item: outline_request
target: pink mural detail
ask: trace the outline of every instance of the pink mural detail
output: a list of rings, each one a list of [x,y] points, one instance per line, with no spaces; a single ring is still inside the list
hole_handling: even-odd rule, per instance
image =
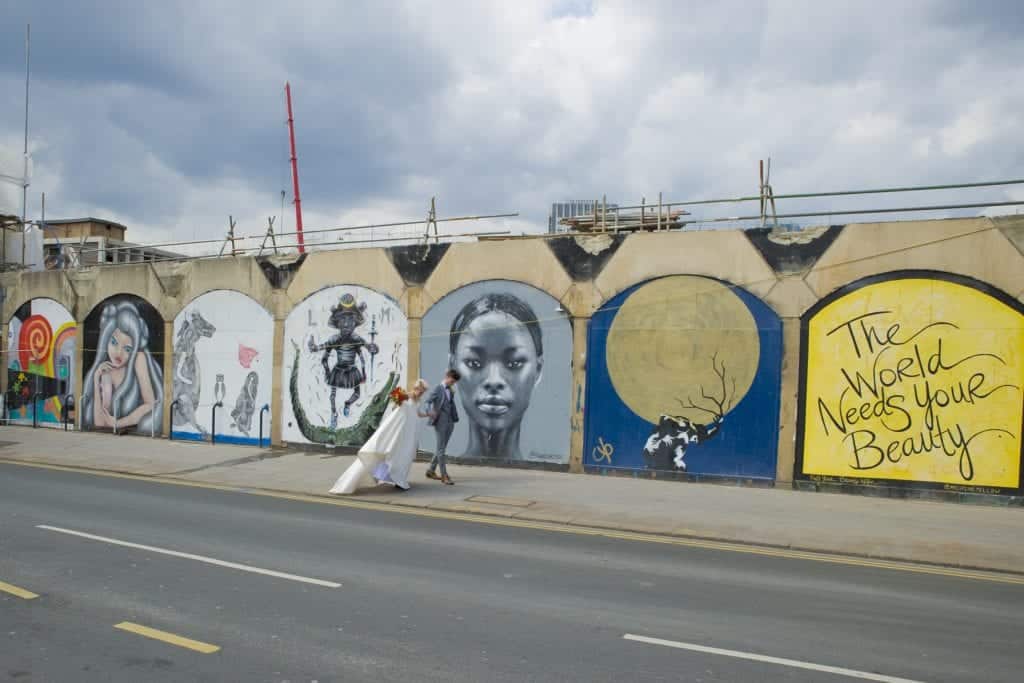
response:
[[[239,343],[238,355],[239,363],[244,368],[249,369],[253,360],[259,353],[259,351],[255,349]]]

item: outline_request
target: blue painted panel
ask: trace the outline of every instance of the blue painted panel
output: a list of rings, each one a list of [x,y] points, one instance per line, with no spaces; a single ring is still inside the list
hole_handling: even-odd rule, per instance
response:
[[[759,358],[749,390],[725,416],[711,439],[706,432],[716,430],[710,414],[705,424],[685,424],[662,419],[658,425],[636,414],[617,393],[608,364],[608,335],[616,317],[633,294],[647,283],[641,283],[621,293],[609,301],[592,317],[588,331],[587,376],[584,464],[591,469],[607,469],[672,472],[692,478],[715,477],[774,480],[776,472],[782,345],[782,322],[771,309],[756,297],[736,286],[731,290],[748,309],[756,325],[759,342]],[[663,410],[671,417],[679,396],[700,396],[701,385],[688,386],[683,382],[675,396],[665,396]],[[659,451],[661,458],[644,452],[649,441],[663,440],[669,446]],[[682,443],[681,467],[677,467],[673,456]],[[707,279],[710,286],[729,284]],[[671,334],[688,334],[684,330]],[[685,444],[688,437],[695,440]]]
[[[217,434],[215,440],[216,444],[246,445],[259,446],[259,439],[254,437],[242,437],[238,436]],[[174,430],[171,437],[175,440],[183,440],[201,442],[209,442],[209,436],[205,437],[195,432],[190,432]],[[269,445],[269,435],[264,436],[264,443]]]

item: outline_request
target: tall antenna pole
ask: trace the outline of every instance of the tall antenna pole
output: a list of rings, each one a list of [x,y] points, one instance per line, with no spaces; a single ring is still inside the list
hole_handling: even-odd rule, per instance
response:
[[[296,216],[296,228],[299,253],[305,253],[303,231],[299,185],[299,180],[297,168],[297,161],[294,130],[290,84],[286,82],[285,90],[286,94],[291,157],[291,162],[294,193],[294,200]]]
[[[27,190],[29,186],[28,175],[28,165],[29,161],[28,150],[28,142],[29,90],[30,66],[30,24],[26,25],[26,42],[25,46],[26,66],[25,95],[24,145],[23,156],[23,178],[22,187],[23,191],[21,219],[22,227],[22,244],[21,265],[25,266],[26,246],[25,228],[27,216]]]

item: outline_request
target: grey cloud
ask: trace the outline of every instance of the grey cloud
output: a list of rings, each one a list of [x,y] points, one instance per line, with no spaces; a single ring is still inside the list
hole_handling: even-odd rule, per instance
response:
[[[756,188],[756,159],[772,154],[775,185],[788,191],[977,179],[1019,173],[1022,151],[1011,127],[1022,108],[1021,42],[1006,28],[1022,21],[1017,3],[985,3],[980,9],[959,3],[840,7],[829,3],[538,2],[511,7],[466,2],[425,10],[415,2],[357,4],[339,12],[333,2],[311,2],[295,8],[277,3],[156,3],[44,2],[14,7],[12,25],[31,18],[38,47],[34,54],[33,137],[42,146],[35,163],[60,170],[59,193],[67,205],[114,212],[141,226],[184,226],[240,209],[226,205],[210,218],[193,214],[217,199],[189,200],[229,182],[246,186],[256,215],[272,212],[288,179],[283,82],[293,83],[304,208],[325,218],[369,205],[420,206],[437,193],[447,214],[517,209],[540,225],[551,200],[608,195],[610,200],[632,203],[661,191],[677,199],[747,193]],[[22,63],[19,28],[0,41],[0,89],[18,94]],[[0,119],[0,136],[15,136],[21,125],[17,107],[7,107]],[[957,138],[957,154],[945,153],[943,143]],[[972,139],[974,122],[988,130]]]

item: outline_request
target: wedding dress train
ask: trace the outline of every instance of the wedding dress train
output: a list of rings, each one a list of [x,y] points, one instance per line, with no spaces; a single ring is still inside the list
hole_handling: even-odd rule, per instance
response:
[[[331,494],[348,495],[353,493],[359,488],[381,483],[391,484],[403,490],[409,490],[408,475],[417,453],[419,437],[422,422],[417,413],[419,403],[410,398],[400,406],[391,408],[376,431],[361,448],[356,459],[329,490]]]

